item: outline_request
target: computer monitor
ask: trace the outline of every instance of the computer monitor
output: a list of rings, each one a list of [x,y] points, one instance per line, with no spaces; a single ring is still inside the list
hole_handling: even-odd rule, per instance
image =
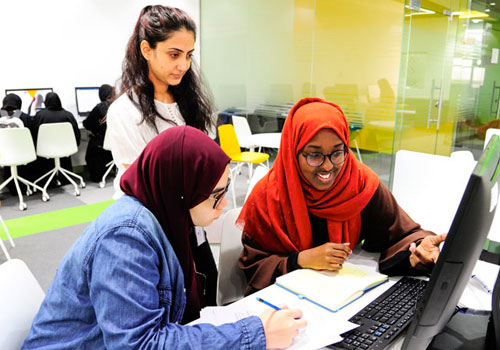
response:
[[[472,173],[441,252],[435,266],[425,291],[417,306],[414,318],[408,330],[402,349],[425,349],[431,341],[446,325],[455,311],[456,306],[471,276],[472,271],[479,257],[489,232],[499,198],[500,138],[497,136],[488,143]]]
[[[48,92],[53,92],[53,88],[31,88],[27,89],[5,89],[5,95],[13,93],[17,95],[21,98],[22,102],[21,111],[27,114],[33,115],[39,110],[45,107],[43,103],[45,97]]]
[[[101,102],[99,96],[99,87],[75,87],[75,96],[76,102],[77,112],[79,116],[87,116],[97,104]]]

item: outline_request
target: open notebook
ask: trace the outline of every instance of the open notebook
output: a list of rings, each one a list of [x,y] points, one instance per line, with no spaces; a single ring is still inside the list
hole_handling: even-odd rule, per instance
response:
[[[277,278],[276,284],[301,298],[306,299],[317,305],[326,309],[332,312],[336,312],[362,296],[363,294],[388,280],[388,276],[379,273],[362,266],[357,266],[346,262],[343,267],[339,272],[325,271],[320,271],[309,269],[299,269]]]

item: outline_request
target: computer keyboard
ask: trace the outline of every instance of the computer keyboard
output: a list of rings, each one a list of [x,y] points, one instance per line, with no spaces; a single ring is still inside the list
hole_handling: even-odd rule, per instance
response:
[[[422,296],[428,281],[409,277],[404,277],[385,292],[351,318],[349,321],[360,325],[360,327],[340,335],[344,338],[341,342],[329,346],[329,348],[336,349],[383,349],[393,340],[408,326],[413,316],[417,303]]]

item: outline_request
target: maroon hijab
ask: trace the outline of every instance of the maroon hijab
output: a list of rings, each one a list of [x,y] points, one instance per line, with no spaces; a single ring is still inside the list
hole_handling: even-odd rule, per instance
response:
[[[189,237],[193,230],[193,224],[190,216],[189,209],[194,207],[208,198],[223,174],[230,159],[214,141],[197,129],[187,126],[170,127],[150,141],[136,160],[122,176],[120,185],[123,192],[137,199],[154,214],[173,248],[183,271],[187,297],[187,302],[183,320],[191,320],[197,318],[200,310],[204,305],[203,293],[195,271],[193,256]]]

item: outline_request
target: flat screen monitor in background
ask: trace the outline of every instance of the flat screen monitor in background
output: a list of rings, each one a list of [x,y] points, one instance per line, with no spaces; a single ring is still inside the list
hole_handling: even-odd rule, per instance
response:
[[[47,93],[49,92],[53,92],[53,88],[32,88],[28,89],[6,89],[5,92],[6,95],[12,93],[16,94],[21,98],[22,102],[21,110],[25,113],[31,115],[35,115],[37,111],[38,111],[46,107],[43,102]]]
[[[99,87],[75,87],[75,95],[77,111],[79,116],[87,116],[97,104],[101,102],[99,98]]]
[[[500,136],[496,136],[488,143],[471,175],[440,255],[437,261],[425,291],[417,306],[414,318],[409,328],[402,349],[426,349],[435,335],[442,331],[454,313],[459,300],[471,276],[472,271],[479,257],[489,232],[499,198],[500,160]]]

